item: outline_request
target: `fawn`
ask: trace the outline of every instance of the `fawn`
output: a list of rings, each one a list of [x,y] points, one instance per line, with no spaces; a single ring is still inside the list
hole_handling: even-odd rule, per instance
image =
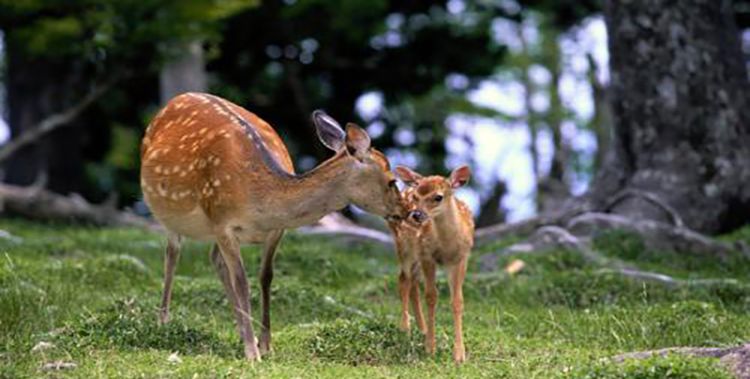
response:
[[[165,256],[163,295],[159,320],[161,324],[168,321],[173,278],[183,237],[214,242],[210,256],[234,311],[246,358],[260,361],[260,354],[271,350],[270,314],[270,286],[273,276],[273,259],[284,230],[310,223],[351,203],[390,220],[400,219],[405,212],[394,176],[384,155],[370,146],[370,138],[364,130],[350,122],[343,131],[336,121],[321,111],[315,111],[312,116],[319,140],[336,154],[307,173],[295,174],[290,156],[283,142],[272,127],[254,114],[224,99],[204,93],[186,93],[173,98],[152,120],[143,139],[141,149],[141,185],[144,197],[154,216],[166,228],[168,239]],[[252,327],[248,285],[240,250],[240,243],[261,243],[263,247],[260,276],[262,316],[260,341],[256,344]]]
[[[474,225],[471,212],[465,203],[455,197],[454,190],[466,184],[470,177],[470,169],[465,165],[454,170],[448,178],[437,176],[424,177],[408,168],[400,166],[396,168],[397,176],[408,186],[403,193],[407,206],[410,210],[408,218],[400,221],[394,220],[388,223],[394,235],[400,268],[399,289],[402,307],[401,329],[410,329],[409,310],[410,299],[414,309],[415,319],[420,330],[425,333],[425,347],[428,353],[435,353],[435,311],[437,302],[436,265],[442,265],[447,268],[452,304],[454,323],[454,338],[453,357],[455,362],[460,363],[466,360],[462,331],[463,297],[462,287],[467,267],[467,263],[473,244]],[[424,278],[424,289],[427,306],[427,323],[425,324],[419,299],[419,271],[420,265]]]

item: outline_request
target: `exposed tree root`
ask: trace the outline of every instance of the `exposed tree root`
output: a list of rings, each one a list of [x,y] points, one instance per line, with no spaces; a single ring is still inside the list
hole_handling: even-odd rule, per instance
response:
[[[662,222],[647,220],[635,220],[614,214],[598,213],[591,212],[582,214],[571,219],[567,223],[566,228],[576,235],[584,235],[591,236],[602,230],[613,229],[625,230],[640,235],[648,247],[655,250],[667,250],[704,255],[711,255],[723,259],[737,252],[748,254],[747,247],[741,244],[731,244],[719,241],[684,227],[673,226]]]
[[[657,206],[670,216],[675,227],[684,227],[684,222],[678,212],[672,207],[662,200],[655,194],[649,192],[633,189],[626,189],[619,192],[610,198],[607,204],[604,208],[604,211],[609,211],[616,205],[628,197],[639,197]]]
[[[687,286],[696,285],[737,284],[740,282],[735,279],[729,278],[716,278],[694,279],[683,279],[677,278],[661,273],[647,271],[643,271],[632,268],[603,268],[595,272],[602,274],[616,274],[621,275],[635,279],[646,281],[653,281],[672,286],[689,285]]]
[[[726,348],[690,347],[675,347],[656,350],[626,353],[618,355],[612,358],[616,362],[621,362],[628,359],[644,359],[656,356],[665,356],[671,354],[678,354],[697,357],[716,358],[732,372],[737,379],[750,379],[750,344],[746,344],[738,346]]]
[[[552,225],[540,227],[526,242],[513,245],[506,249],[507,253],[527,252],[548,250],[554,248],[563,248],[577,251],[588,261],[597,264],[604,264],[610,261],[597,252],[590,248],[588,241],[584,241],[570,233],[569,231],[561,227]]]
[[[511,236],[519,236],[523,237],[531,235],[538,229],[544,226],[551,225],[562,225],[568,219],[585,212],[590,211],[590,205],[585,203],[581,203],[569,207],[560,212],[546,214],[511,223],[504,223],[480,228],[475,231],[475,245],[480,245],[484,244]]]

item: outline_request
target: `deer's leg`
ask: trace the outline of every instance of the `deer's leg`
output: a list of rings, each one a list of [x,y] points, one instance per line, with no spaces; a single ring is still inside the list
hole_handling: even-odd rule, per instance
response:
[[[285,230],[278,230],[269,234],[264,244],[260,276],[262,311],[262,318],[261,335],[259,343],[260,352],[264,354],[271,351],[270,297],[270,288],[273,278],[273,263],[275,254],[280,240]]]
[[[425,323],[422,309],[421,305],[419,287],[419,264],[415,263],[412,268],[412,277],[411,290],[410,297],[415,318],[417,326],[422,333],[426,333],[426,327]]]
[[[159,317],[159,324],[165,324],[170,320],[169,309],[171,298],[173,280],[176,267],[179,257],[181,245],[181,238],[179,235],[170,233],[168,236],[168,240],[165,253],[164,268],[164,278],[163,293]]]
[[[214,244],[210,255],[210,259],[222,283],[231,306],[232,311],[234,312],[238,323],[240,322],[241,313],[238,312],[235,296],[233,294],[233,288],[227,267],[221,254],[218,244]]]
[[[412,283],[412,279],[405,268],[402,268],[399,277],[399,291],[401,302],[401,306],[402,310],[401,315],[401,321],[400,328],[404,331],[410,331],[409,305],[409,301]]]
[[[462,288],[466,270],[466,259],[462,259],[459,263],[454,266],[449,268],[449,280],[452,304],[452,308],[454,323],[454,340],[453,355],[455,363],[460,363],[464,362],[466,358],[465,353],[465,347],[463,342],[462,325],[462,318],[464,305]]]
[[[424,276],[425,288],[425,297],[428,310],[427,325],[425,339],[425,345],[426,351],[430,354],[434,354],[436,346],[435,333],[435,316],[437,301],[436,267],[434,262],[427,260],[423,260],[421,264]]]
[[[249,289],[244,266],[240,252],[240,248],[239,243],[235,237],[227,234],[218,237],[217,242],[222,256],[226,265],[228,276],[233,292],[226,295],[233,296],[235,300],[235,308],[239,314],[238,321],[238,327],[241,338],[243,342],[245,355],[248,360],[260,361],[260,356],[251,323],[251,310],[249,300]]]

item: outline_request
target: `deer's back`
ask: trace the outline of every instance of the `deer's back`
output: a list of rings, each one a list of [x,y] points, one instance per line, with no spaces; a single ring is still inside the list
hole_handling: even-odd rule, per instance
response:
[[[248,207],[260,202],[273,191],[273,174],[294,174],[293,165],[285,145],[271,126],[252,113],[228,101],[211,95],[198,93],[187,93],[172,99],[152,121],[145,134],[141,148],[141,183],[145,199],[157,219],[174,232],[196,238],[211,237],[215,228],[245,214]]]

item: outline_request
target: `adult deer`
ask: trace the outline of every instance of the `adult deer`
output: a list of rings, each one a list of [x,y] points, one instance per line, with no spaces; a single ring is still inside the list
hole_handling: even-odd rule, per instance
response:
[[[351,203],[388,219],[399,219],[405,211],[388,162],[384,155],[370,146],[370,138],[364,130],[353,124],[348,124],[345,131],[330,117],[320,110],[312,115],[320,142],[335,152],[334,156],[307,173],[296,175],[287,148],[272,127],[254,114],[224,99],[204,93],[186,93],[172,99],[151,122],[142,141],[141,152],[141,185],[145,199],[156,219],[167,229],[168,239],[165,257],[163,295],[159,319],[162,324],[168,321],[173,277],[183,237],[215,242],[211,252],[211,258],[234,310],[246,358],[250,360],[260,360],[260,354],[270,351],[271,341],[269,305],[275,251],[285,229],[308,224]],[[262,308],[261,338],[257,346],[251,323],[249,290],[240,250],[240,243],[263,243],[263,251],[260,276]]]

